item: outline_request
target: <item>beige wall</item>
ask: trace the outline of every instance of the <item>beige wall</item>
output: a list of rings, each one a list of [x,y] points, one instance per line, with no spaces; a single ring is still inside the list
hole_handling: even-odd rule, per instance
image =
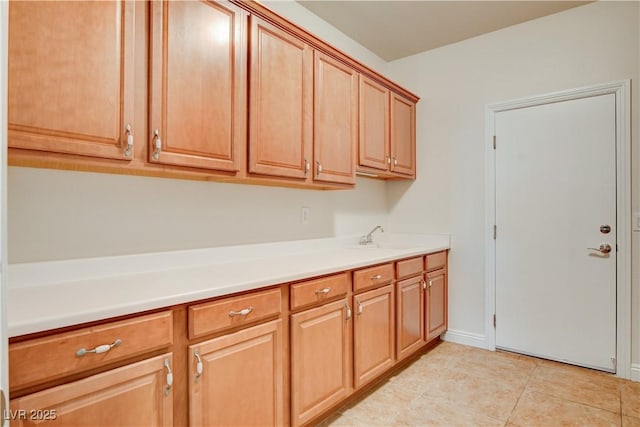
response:
[[[112,255],[323,237],[365,232],[375,224],[386,223],[387,213],[384,183],[359,178],[356,190],[336,191],[319,191],[220,183],[191,181],[20,168],[9,168],[8,186],[9,258],[10,263]],[[310,224],[301,224],[301,210],[303,206],[311,208]]]
[[[485,275],[485,108],[487,104],[622,79],[632,79],[633,151],[633,212],[640,209],[639,163],[640,143],[638,136],[640,37],[640,11],[638,2],[597,2],[390,63],[389,75],[423,97],[417,108],[418,179],[414,184],[390,183],[388,189],[391,229],[398,231],[450,232],[452,245],[450,260],[450,329],[484,336]],[[633,233],[633,332],[634,362],[639,363],[640,331],[640,264],[638,260],[638,233]]]
[[[358,178],[356,190],[338,191],[317,191],[230,184],[20,168],[9,168],[8,189],[8,255],[10,263],[99,256],[272,241],[289,240],[363,233],[377,224],[386,225],[387,211],[385,182]],[[383,71],[384,61],[293,1],[265,2],[277,12],[299,24],[366,64]],[[303,206],[312,208],[310,224],[301,224],[301,210]]]

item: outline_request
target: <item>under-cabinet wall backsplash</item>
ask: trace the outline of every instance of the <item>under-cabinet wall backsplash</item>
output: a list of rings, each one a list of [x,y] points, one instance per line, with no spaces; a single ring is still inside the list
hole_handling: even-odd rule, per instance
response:
[[[324,237],[364,232],[376,224],[385,224],[388,213],[384,182],[359,177],[356,190],[334,191],[320,191],[207,182],[203,182],[26,168],[10,167],[8,179],[8,255],[10,263],[102,256],[252,243]],[[311,208],[309,224],[302,224],[301,211],[302,206]]]

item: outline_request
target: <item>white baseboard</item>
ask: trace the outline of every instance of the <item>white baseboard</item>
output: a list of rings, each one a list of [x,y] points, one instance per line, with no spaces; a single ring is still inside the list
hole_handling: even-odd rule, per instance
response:
[[[640,364],[632,364],[631,367],[631,378],[629,378],[633,381],[640,382]]]
[[[485,335],[479,334],[463,331],[448,329],[447,331],[441,338],[445,341],[466,345],[486,349],[486,344]]]

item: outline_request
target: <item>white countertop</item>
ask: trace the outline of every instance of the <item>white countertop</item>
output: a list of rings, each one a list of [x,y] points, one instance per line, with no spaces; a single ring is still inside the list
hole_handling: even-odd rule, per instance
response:
[[[10,264],[8,268],[8,333],[11,337],[165,307],[293,281],[447,249],[450,245],[448,235],[385,234],[375,236],[380,247],[359,247],[356,236],[248,245],[98,258],[19,264]]]

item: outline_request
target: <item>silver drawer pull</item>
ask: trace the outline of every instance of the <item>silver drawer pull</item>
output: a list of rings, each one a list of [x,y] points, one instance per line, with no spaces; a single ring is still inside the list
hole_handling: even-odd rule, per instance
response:
[[[382,279],[383,276],[381,274],[377,274],[377,275],[371,277],[372,280],[377,280]]]
[[[194,355],[197,361],[196,366],[196,371],[195,382],[197,383],[202,375],[203,371],[203,364],[198,349],[194,350]]]
[[[113,348],[122,345],[122,339],[116,339],[112,344],[106,344],[98,346],[93,349],[89,350],[82,348],[76,351],[76,356],[81,357],[88,353],[93,353],[98,354],[107,352]]]
[[[352,315],[352,311],[350,307],[347,303],[345,303],[346,313],[346,320],[347,320],[351,319]]]
[[[172,371],[170,367],[169,359],[165,359],[164,361],[164,365],[167,370],[166,381],[166,387],[164,391],[165,395],[169,394],[172,387],[173,381],[173,375]]]
[[[433,284],[432,280],[430,279],[428,283],[429,290],[430,290]]]
[[[241,316],[246,316],[254,310],[254,308],[255,307],[251,306],[250,307],[243,309],[239,311],[233,311],[233,310],[229,312],[229,317],[232,317],[240,315]]]
[[[315,291],[315,294],[322,294],[327,295],[331,290],[330,286],[325,288],[321,289]]]
[[[422,289],[425,290],[426,290],[426,288],[427,286],[425,281],[423,280],[421,280]]]
[[[357,315],[361,315],[363,312],[363,307],[361,303],[358,299],[356,299],[357,309]]]

